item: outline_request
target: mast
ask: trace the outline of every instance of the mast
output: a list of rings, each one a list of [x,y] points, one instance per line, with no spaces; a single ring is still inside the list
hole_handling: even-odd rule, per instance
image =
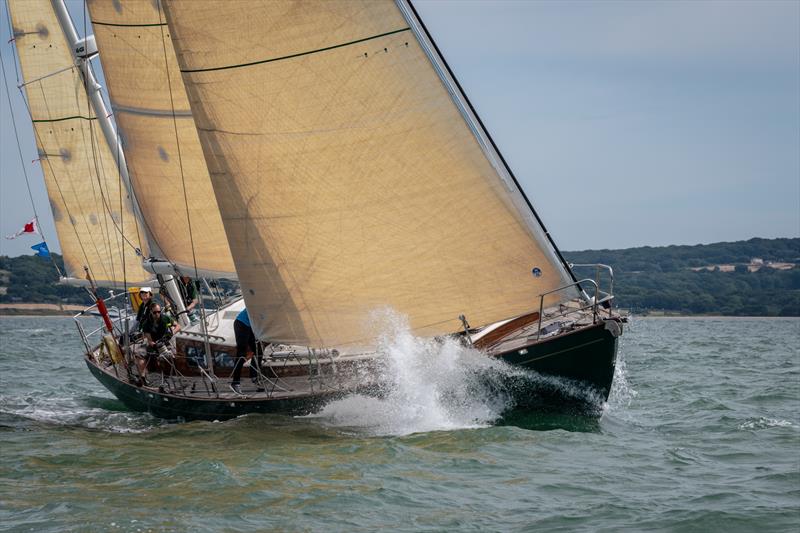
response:
[[[91,68],[91,58],[98,54],[93,35],[80,39],[68,11],[64,0],[51,0],[55,12],[76,63],[83,73],[87,95],[100,125],[106,141],[115,156],[115,160],[123,183],[130,197],[134,212],[138,220],[143,220],[128,171],[123,149],[112,120],[101,94],[102,87],[97,81]],[[184,304],[174,276],[170,275],[164,275],[164,284],[178,311],[177,315],[179,323],[184,327],[188,326],[190,322],[185,312]],[[159,250],[154,244],[146,224],[142,224],[146,239],[153,255],[161,255]]]
[[[114,156],[121,179],[130,198],[135,216],[140,221],[144,220],[139,207],[128,171],[123,149],[113,122],[101,94],[102,87],[98,82],[91,68],[91,59],[98,54],[93,36],[88,36],[83,39],[79,38],[76,28],[70,16],[64,0],[50,0],[64,35],[68,42],[74,60],[84,76],[86,92],[107,143]],[[150,233],[147,224],[142,224],[146,242],[149,247],[151,255],[158,256],[162,255]]]

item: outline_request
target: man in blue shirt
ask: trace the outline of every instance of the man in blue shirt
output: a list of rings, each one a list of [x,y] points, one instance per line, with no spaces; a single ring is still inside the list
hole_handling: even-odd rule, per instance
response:
[[[241,394],[240,382],[241,372],[248,354],[249,353],[256,354],[256,340],[251,325],[246,307],[237,316],[234,322],[234,331],[236,343],[236,361],[234,367],[230,387],[236,394]],[[251,378],[255,379],[257,375],[255,367],[255,363],[250,365],[250,372]]]

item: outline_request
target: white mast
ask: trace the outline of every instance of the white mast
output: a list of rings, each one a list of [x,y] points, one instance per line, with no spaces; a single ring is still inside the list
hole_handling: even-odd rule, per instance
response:
[[[120,176],[130,198],[137,220],[144,221],[141,213],[130,178],[123,150],[114,124],[101,94],[102,87],[98,82],[91,68],[91,58],[98,54],[93,35],[80,39],[70,16],[64,0],[51,0],[57,18],[70,47],[75,63],[81,69],[85,82],[86,92],[107,143],[115,157]],[[146,239],[151,255],[160,256],[160,251],[151,237],[147,224],[142,224]]]
[[[86,92],[107,143],[115,156],[117,166],[123,183],[129,195],[137,219],[143,221],[142,215],[135,197],[135,193],[130,178],[122,146],[101,93],[102,87],[97,81],[91,68],[91,58],[98,54],[93,35],[80,39],[68,11],[64,0],[51,0],[52,4],[60,25],[69,45],[76,65],[80,68],[85,80]],[[164,284],[177,309],[177,318],[183,327],[190,325],[189,319],[185,311],[184,302],[173,275],[164,273]],[[142,224],[145,234],[152,255],[162,255],[151,237],[146,224]]]

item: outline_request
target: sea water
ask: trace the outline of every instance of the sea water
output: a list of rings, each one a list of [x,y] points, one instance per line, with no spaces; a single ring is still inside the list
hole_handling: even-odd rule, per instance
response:
[[[519,371],[453,343],[439,343],[413,337],[403,325],[387,326],[382,339],[389,390],[379,399],[355,395],[326,405],[319,413],[304,417],[250,415],[224,422],[171,423],[128,410],[91,377],[81,358],[82,346],[71,318],[0,318],[0,531],[456,531],[603,531],[634,530],[707,531],[798,531],[800,522],[800,319],[633,318],[622,337],[613,391],[594,416],[567,412],[513,412],[513,397],[482,376],[520,377]],[[587,394],[573,384],[557,382],[569,395]],[[545,378],[524,374],[532,382]]]

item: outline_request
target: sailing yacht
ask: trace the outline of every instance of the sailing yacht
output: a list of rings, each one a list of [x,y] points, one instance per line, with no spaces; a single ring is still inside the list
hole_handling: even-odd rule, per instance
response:
[[[25,89],[68,275],[76,283],[84,283],[84,271],[95,285],[125,289],[116,298],[129,298],[128,288],[157,283],[172,299],[183,327],[176,337],[176,356],[164,355],[149,386],[140,384],[131,353],[125,316],[88,334],[76,318],[90,372],[128,407],[168,418],[224,419],[251,412],[307,413],[346,393],[380,391],[380,352],[372,316],[387,307],[407,318],[411,331],[420,337],[449,338],[524,369],[572,380],[608,398],[624,319],[613,307],[613,271],[598,264],[594,278],[579,279],[566,262],[409,1],[226,1],[222,17],[219,4],[176,0],[95,1],[87,4],[95,35],[80,40],[62,0],[8,0]],[[190,325],[174,278],[178,275],[238,279],[243,297],[220,305]],[[225,387],[235,360],[234,319],[245,305],[261,350],[253,361],[255,378],[238,392]],[[112,107],[107,111],[90,65],[98,48]],[[101,313],[107,302],[95,292]]]

